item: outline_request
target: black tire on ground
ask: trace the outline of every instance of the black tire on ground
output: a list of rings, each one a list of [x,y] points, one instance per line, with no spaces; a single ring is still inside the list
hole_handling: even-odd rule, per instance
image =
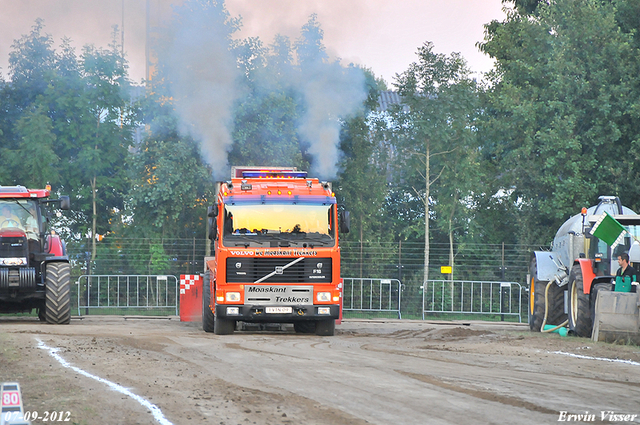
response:
[[[590,295],[583,292],[584,284],[581,266],[577,264],[572,267],[569,278],[569,328],[576,336],[583,337],[590,337],[592,332],[593,325],[591,311]]]
[[[217,335],[227,335],[232,334],[235,330],[236,323],[234,320],[224,319],[218,318],[215,319],[214,326],[214,333]]]
[[[38,314],[38,317],[41,322],[46,322],[46,318],[45,307],[43,303],[43,306],[38,308],[37,310]]]
[[[312,321],[303,321],[301,322],[295,322],[294,325],[294,329],[296,333],[304,333],[308,334],[313,333],[316,331],[316,323]]]
[[[70,267],[69,263],[63,262],[51,262],[46,265],[46,282],[45,319],[47,323],[54,324],[68,324],[70,321]]]
[[[211,298],[210,277],[210,272],[211,271],[207,270],[204,275],[203,282],[203,301],[202,318],[203,330],[206,332],[214,332],[214,326],[215,318],[213,313],[210,307]]]
[[[566,315],[564,312],[564,291],[553,282],[543,281],[537,279],[537,263],[534,255],[530,265],[529,300],[528,306],[529,314],[529,326],[531,331],[540,332],[545,314],[545,288],[549,284],[548,299],[549,304],[546,324],[551,325],[558,325],[562,323],[566,320]]]
[[[315,331],[316,335],[321,336],[333,336],[335,331],[335,322],[334,318],[329,320],[321,320],[316,322]]]
[[[595,325],[595,310],[598,292],[603,291],[612,291],[614,286],[610,283],[602,282],[592,285],[591,291],[591,316],[593,325]]]

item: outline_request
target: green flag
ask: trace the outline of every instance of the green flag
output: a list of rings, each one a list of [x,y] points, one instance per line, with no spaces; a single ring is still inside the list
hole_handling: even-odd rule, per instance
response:
[[[621,243],[626,232],[625,227],[621,224],[605,211],[602,216],[595,224],[590,231],[592,235],[603,241],[609,246],[614,247]]]

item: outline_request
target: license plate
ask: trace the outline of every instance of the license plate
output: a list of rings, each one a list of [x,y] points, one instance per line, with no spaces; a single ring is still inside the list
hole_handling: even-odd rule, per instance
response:
[[[292,313],[292,307],[265,307],[265,312],[269,314],[288,314]]]

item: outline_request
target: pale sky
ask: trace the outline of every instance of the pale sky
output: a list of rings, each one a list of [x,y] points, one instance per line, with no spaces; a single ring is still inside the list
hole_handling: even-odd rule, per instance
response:
[[[458,51],[467,61],[472,71],[479,73],[489,71],[493,65],[491,59],[480,52],[475,44],[484,39],[484,24],[494,20],[504,20],[502,0],[226,0],[226,6],[232,16],[241,16],[243,23],[242,37],[259,36],[266,45],[270,44],[276,33],[287,35],[294,41],[312,13],[316,13],[324,34],[324,43],[330,56],[341,58],[345,64],[354,63],[370,68],[376,75],[391,83],[395,74],[404,72],[410,63],[416,61],[416,51],[426,40],[434,43],[436,52],[448,54]],[[122,26],[124,12],[125,51],[130,64],[130,77],[139,83],[145,75],[145,20],[146,0],[0,0],[0,73],[6,77],[8,73],[8,56],[14,40],[29,32],[37,17],[44,19],[45,32],[53,36],[56,51],[64,35],[72,40],[79,54],[82,45],[91,44],[106,48],[110,40],[113,25]],[[164,0],[148,0],[152,5]]]

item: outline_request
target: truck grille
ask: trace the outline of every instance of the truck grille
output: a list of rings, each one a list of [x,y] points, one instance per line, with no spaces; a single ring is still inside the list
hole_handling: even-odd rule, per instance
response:
[[[313,286],[296,286],[258,285],[245,285],[245,303],[253,305],[271,305],[276,304],[313,305]]]
[[[227,258],[226,264],[227,270],[226,274],[227,282],[234,283],[253,283],[260,280],[260,283],[327,283],[331,282],[332,276],[332,258],[305,258],[288,267],[287,265],[296,260],[296,258],[255,258],[237,257],[235,258]],[[272,275],[264,280],[264,277],[271,274]]]

